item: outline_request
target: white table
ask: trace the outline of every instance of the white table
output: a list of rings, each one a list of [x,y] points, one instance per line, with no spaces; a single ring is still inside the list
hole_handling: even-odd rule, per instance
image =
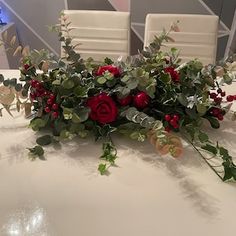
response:
[[[166,157],[159,157],[148,143],[142,144],[121,139],[116,139],[119,158],[117,162],[119,167],[111,169],[111,176],[100,176],[97,171],[98,157],[101,149],[99,144],[94,144],[92,140],[84,140],[77,142],[67,143],[60,148],[56,147],[47,147],[46,152],[47,161],[37,160],[33,162],[28,161],[26,147],[32,147],[35,143],[35,133],[26,127],[28,123],[20,114],[13,118],[5,114],[0,120],[0,235],[26,235],[39,236],[45,235],[78,236],[171,236],[222,236],[235,235],[236,229],[235,219],[236,205],[236,183],[223,183],[209,168],[192,149],[187,148],[183,157],[178,160]],[[236,155],[236,123],[230,123],[226,121],[223,125],[221,130],[213,131],[212,135],[216,137]],[[1,71],[7,76],[16,76],[17,71]]]

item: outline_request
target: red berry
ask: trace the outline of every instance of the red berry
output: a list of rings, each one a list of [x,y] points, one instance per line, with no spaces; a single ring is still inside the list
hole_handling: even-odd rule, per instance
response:
[[[171,119],[171,115],[167,114],[166,114],[164,118],[165,120],[169,122]]]
[[[177,124],[173,126],[176,130],[177,129],[179,128],[179,125]]]
[[[234,100],[236,100],[236,95],[234,95]]]
[[[168,125],[166,128],[165,126],[165,131],[169,133],[171,130],[171,129]]]
[[[35,93],[36,97],[41,97],[41,93],[38,91]]]
[[[218,117],[218,120],[222,121],[224,118],[222,114],[218,114],[217,119]]]
[[[172,119],[170,121],[171,126],[176,127],[177,125],[177,124],[176,120]]]
[[[232,95],[228,95],[226,98],[226,99],[228,102],[232,102],[234,100],[234,96]]]
[[[217,96],[217,94],[213,92],[214,93],[210,93],[210,98],[215,99]]]
[[[49,96],[50,99],[55,100],[55,95],[51,93]]]
[[[37,83],[39,82],[35,80],[31,80],[30,83],[30,85],[34,88],[35,88]]]
[[[53,100],[49,98],[47,101],[48,106],[49,105],[52,105],[53,104]]]
[[[177,114],[176,113],[173,117],[174,120],[179,121],[179,115]]]
[[[50,111],[52,110],[48,107],[45,107],[45,109],[44,109],[46,113],[52,112]]]
[[[221,97],[223,97],[227,94],[225,92],[221,92]]]
[[[55,111],[55,112],[52,113],[52,117],[56,119],[57,117],[58,119],[59,113]]]
[[[217,104],[221,104],[222,100],[222,98],[220,97],[216,97],[214,100],[215,103]]]
[[[52,106],[53,111],[54,110],[58,110],[58,104],[54,103]]]
[[[36,90],[37,89],[41,89],[42,88],[42,84],[40,82],[36,82],[35,85]]]
[[[42,95],[46,97],[47,95],[48,97],[48,92],[46,91],[44,91]]]

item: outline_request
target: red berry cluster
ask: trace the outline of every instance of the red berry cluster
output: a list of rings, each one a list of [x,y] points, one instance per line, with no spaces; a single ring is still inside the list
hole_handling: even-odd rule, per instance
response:
[[[56,119],[56,117],[57,119],[59,115],[58,108],[59,110],[59,106],[56,102],[55,104],[55,96],[54,94],[50,94],[47,98],[46,105],[47,103],[47,105],[44,110],[47,113],[51,113],[52,117]]]
[[[226,98],[227,101],[230,102],[236,101],[236,95],[228,95]]]
[[[215,92],[210,92],[209,94],[210,98],[214,100],[214,102],[218,105],[220,105],[223,99],[223,97],[227,96],[226,95],[225,91],[221,91],[223,90],[220,88],[218,90],[217,88],[217,93]],[[232,101],[236,100],[236,95],[229,95],[226,97],[226,101],[229,102],[234,102]]]
[[[222,121],[224,118],[225,113],[222,109],[214,107],[215,108],[211,108],[210,113],[211,115],[215,117],[219,120]]]
[[[174,129],[178,129],[179,127],[179,122],[180,118],[178,114],[166,114],[164,117],[165,121],[169,122],[168,123],[168,126],[165,127],[165,129],[168,133],[171,129],[172,126]]]
[[[47,95],[48,92],[44,89],[42,83],[39,81],[35,80],[31,80],[30,83],[30,84],[32,88],[30,95],[31,100],[34,100],[40,97],[45,97],[43,96]]]
[[[35,80],[31,80],[30,83],[31,87],[32,87],[30,95],[31,100],[35,100],[38,98],[44,98],[46,101],[46,106],[43,110],[47,113],[51,113],[52,117],[56,119],[59,115],[58,108],[59,110],[59,106],[55,101],[56,96],[48,91],[44,89],[43,84],[39,81]]]

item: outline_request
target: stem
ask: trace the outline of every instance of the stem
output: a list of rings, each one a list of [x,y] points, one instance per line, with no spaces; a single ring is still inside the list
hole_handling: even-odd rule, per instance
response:
[[[198,149],[194,144],[193,142],[188,139],[184,134],[183,136],[185,137],[186,141],[188,141],[192,146],[195,150],[195,151],[199,152],[198,153],[201,157],[206,163],[215,173],[223,182],[223,179],[219,174],[213,167],[213,166],[210,165],[210,164],[205,157]]]

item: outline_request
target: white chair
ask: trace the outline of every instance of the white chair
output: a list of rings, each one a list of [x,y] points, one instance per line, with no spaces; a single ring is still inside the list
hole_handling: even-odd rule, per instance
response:
[[[71,22],[70,27],[74,29],[69,33],[73,38],[72,44],[76,44],[78,43],[82,44],[78,46],[78,51],[84,59],[91,57],[96,61],[102,61],[106,56],[113,60],[117,60],[121,55],[124,60],[130,53],[130,12],[103,11],[84,10],[65,10],[64,13],[68,18],[68,22]],[[63,49],[62,54],[63,56]]]
[[[167,47],[160,48],[164,51],[168,51],[172,46],[180,50],[180,57],[183,62],[188,61],[192,59],[197,58],[204,64],[215,63],[217,47],[218,20],[218,16],[208,15],[199,15],[177,14],[148,14],[146,17],[145,29],[144,46],[149,45],[153,40],[155,35],[160,35],[163,29],[169,30],[172,23],[179,21],[178,25],[181,32],[171,32],[170,35],[176,42],[172,42],[164,43]]]

